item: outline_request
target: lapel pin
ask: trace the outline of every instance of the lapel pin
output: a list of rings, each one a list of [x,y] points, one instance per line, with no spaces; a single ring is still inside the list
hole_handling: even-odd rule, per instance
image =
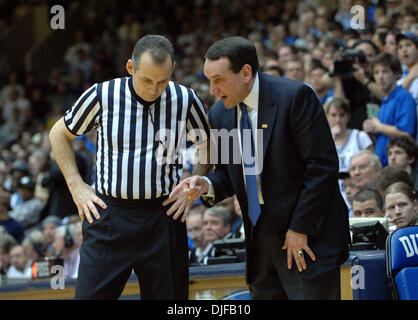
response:
[[[262,128],[265,129],[269,126],[266,124],[262,124]]]

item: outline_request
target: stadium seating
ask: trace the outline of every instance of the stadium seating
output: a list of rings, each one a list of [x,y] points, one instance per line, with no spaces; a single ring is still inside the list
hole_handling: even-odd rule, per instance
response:
[[[413,226],[396,230],[392,234],[388,236],[386,244],[386,264],[387,274],[393,293],[394,298],[397,300],[418,300],[418,226]]]

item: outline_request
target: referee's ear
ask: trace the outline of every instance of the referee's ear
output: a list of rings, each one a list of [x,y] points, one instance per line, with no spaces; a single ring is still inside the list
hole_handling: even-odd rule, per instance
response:
[[[130,59],[129,59],[126,64],[126,68],[128,72],[132,77],[134,73],[134,64],[132,60]]]

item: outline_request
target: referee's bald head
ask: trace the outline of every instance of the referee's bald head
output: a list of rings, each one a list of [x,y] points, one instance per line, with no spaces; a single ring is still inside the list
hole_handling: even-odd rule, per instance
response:
[[[169,55],[173,63],[174,61],[174,50],[172,45],[170,41],[166,37],[159,35],[146,35],[137,41],[132,54],[132,60],[134,64],[134,70],[137,70],[139,63],[139,61],[143,53],[148,52],[151,56],[155,64],[159,65],[163,64],[166,60]]]

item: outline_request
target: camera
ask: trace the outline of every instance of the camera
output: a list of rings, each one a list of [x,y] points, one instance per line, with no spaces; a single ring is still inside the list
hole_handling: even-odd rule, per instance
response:
[[[38,260],[32,263],[32,279],[41,279],[50,278],[56,275],[52,271],[52,267],[56,265],[64,266],[64,262],[62,258],[54,257],[46,257],[43,259]]]
[[[363,51],[359,50],[352,49],[348,49],[343,51],[338,59],[334,63],[334,71],[329,76],[338,76],[344,79],[353,79],[352,72],[355,71],[353,67],[353,63],[359,63],[361,64],[367,62],[366,56]]]

